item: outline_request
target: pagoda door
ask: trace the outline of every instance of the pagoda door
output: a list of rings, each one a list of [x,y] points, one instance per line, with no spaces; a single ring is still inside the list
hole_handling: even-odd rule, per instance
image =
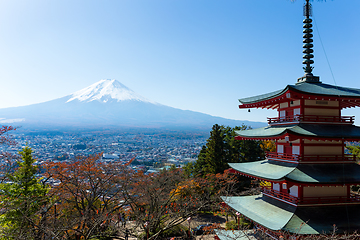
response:
[[[287,109],[286,112],[286,117],[287,121],[291,121],[293,116],[293,110],[291,109]]]
[[[292,155],[292,146],[289,145],[285,145],[284,147],[284,151],[285,155]]]

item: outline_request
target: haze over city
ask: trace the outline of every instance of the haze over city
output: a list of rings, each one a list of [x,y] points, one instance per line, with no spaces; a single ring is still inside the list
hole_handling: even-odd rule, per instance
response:
[[[20,106],[47,101],[69,95],[102,79],[116,79],[147,99],[176,108],[191,110],[232,119],[258,121],[265,121],[267,116],[275,115],[275,112],[238,110],[238,99],[281,89],[288,84],[295,84],[297,78],[302,76],[302,9],[303,1],[277,0],[238,1],[234,0],[224,1],[206,0],[192,1],[188,0],[174,1],[163,0],[151,1],[140,0],[136,1],[20,1],[1,1],[0,16],[1,85],[3,90],[0,99],[0,108]],[[313,1],[315,73],[325,83],[356,88],[360,88],[359,74],[360,50],[359,13],[360,1]],[[345,110],[344,115],[357,115],[355,110]]]

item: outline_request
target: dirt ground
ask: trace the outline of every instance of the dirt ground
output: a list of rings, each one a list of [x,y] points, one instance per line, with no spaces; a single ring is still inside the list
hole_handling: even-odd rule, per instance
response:
[[[220,224],[220,226],[225,228],[225,225],[226,221],[225,217],[218,216],[214,216],[211,214],[205,214],[193,218],[190,224],[191,229],[195,228],[200,225],[207,224]],[[213,240],[215,236],[214,234],[208,234],[206,235],[196,236],[196,240]]]

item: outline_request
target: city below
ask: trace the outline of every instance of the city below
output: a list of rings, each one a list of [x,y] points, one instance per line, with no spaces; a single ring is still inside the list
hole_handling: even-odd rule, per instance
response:
[[[203,145],[205,145],[208,134],[201,132],[181,132],[159,131],[155,130],[144,133],[144,131],[118,132],[105,132],[69,133],[55,132],[33,133],[16,133],[16,130],[10,135],[16,144],[8,146],[4,144],[0,146],[1,151],[5,151],[11,153],[16,154],[26,145],[32,148],[33,152],[33,156],[37,159],[36,164],[40,166],[46,162],[51,162],[74,161],[78,157],[98,154],[102,154],[101,161],[108,162],[121,161],[125,163],[134,158],[131,164],[132,168],[152,172],[157,171],[164,167],[174,165],[178,167],[190,161],[195,161]]]

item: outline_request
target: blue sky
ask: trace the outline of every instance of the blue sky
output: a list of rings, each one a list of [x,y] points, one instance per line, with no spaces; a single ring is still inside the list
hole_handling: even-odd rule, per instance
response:
[[[116,79],[139,94],[154,101],[177,108],[191,110],[232,119],[262,121],[277,114],[273,111],[255,110],[249,112],[238,109],[238,99],[277,90],[296,82],[297,78],[302,76],[302,0],[293,1],[287,0],[150,0],[12,0],[0,0],[0,79],[1,83],[0,108],[26,105],[50,100],[70,94],[103,79]],[[314,31],[315,68],[314,74],[320,76],[322,82],[342,86],[360,88],[360,0],[355,0],[313,1],[315,26]],[[335,78],[334,82],[320,41],[319,32]],[[358,110],[344,110],[345,115],[360,115]]]

